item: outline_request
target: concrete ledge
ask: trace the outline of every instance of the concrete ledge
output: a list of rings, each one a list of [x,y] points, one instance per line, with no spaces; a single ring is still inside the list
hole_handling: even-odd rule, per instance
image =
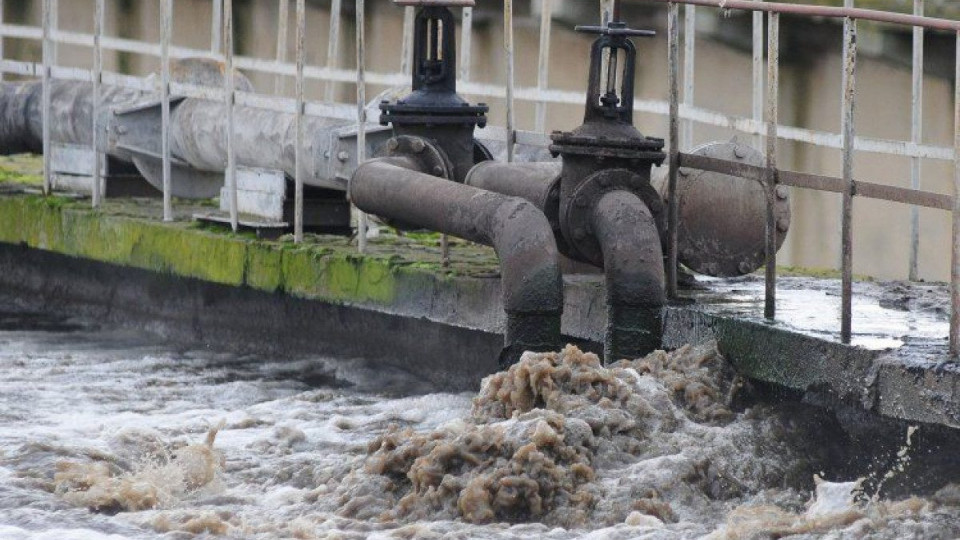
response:
[[[454,266],[441,269],[435,251],[408,239],[386,239],[372,243],[369,255],[360,256],[346,238],[322,237],[307,245],[265,241],[181,222],[165,223],[118,210],[92,211],[85,202],[23,194],[0,194],[0,295],[25,306],[146,326],[174,338],[213,346],[285,354],[321,354],[362,357],[419,374],[426,381],[447,389],[474,389],[483,376],[495,370],[503,320],[495,256],[488,248],[458,245]],[[798,391],[819,404],[870,411],[897,419],[960,427],[960,367],[943,364],[945,344],[931,338],[909,341],[893,349],[871,350],[839,344],[829,333],[758,320],[749,282],[708,282],[704,291],[688,292],[695,303],[669,307],[664,310],[665,348],[712,339],[744,376]],[[568,339],[590,349],[598,348],[606,322],[602,277],[595,275],[566,276],[563,330]],[[827,289],[830,281],[807,278],[792,285],[803,290],[794,303],[810,303],[809,287]],[[789,289],[784,291],[785,312],[791,314]]]

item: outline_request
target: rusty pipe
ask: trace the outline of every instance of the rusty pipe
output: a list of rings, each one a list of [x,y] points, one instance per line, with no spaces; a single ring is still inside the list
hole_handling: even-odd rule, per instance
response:
[[[638,358],[660,347],[661,343],[661,309],[666,302],[663,257],[660,234],[651,211],[637,195],[622,189],[604,193],[592,208],[592,227],[603,254],[608,316],[603,357],[608,363],[624,358]]]
[[[490,160],[479,163],[470,170],[465,179],[467,185],[505,195],[522,198],[532,203],[545,214],[555,231],[559,231],[559,191],[561,162],[504,163]]]
[[[504,367],[517,361],[524,351],[554,351],[561,345],[560,324],[563,304],[562,281],[556,245],[551,227],[543,214],[528,201],[460,184],[399,165],[397,161],[388,158],[372,160],[358,167],[349,184],[348,190],[351,201],[362,211],[401,221],[494,247],[500,261],[502,298],[506,319],[503,350],[499,363]]]

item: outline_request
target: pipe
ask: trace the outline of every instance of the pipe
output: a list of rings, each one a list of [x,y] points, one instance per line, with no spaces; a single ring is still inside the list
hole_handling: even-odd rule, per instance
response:
[[[559,201],[559,186],[561,162],[503,163],[491,160],[482,162],[473,167],[465,178],[465,183],[470,186],[510,196],[519,197],[532,203],[546,215],[552,226],[558,223]],[[558,224],[554,229],[559,230]]]
[[[517,361],[524,351],[555,351],[561,344],[560,326],[563,303],[561,275],[553,232],[543,213],[524,200],[460,184],[401,166],[401,161],[381,158],[372,160],[358,167],[349,184],[349,198],[362,211],[399,220],[494,247],[500,261],[503,306],[506,313],[505,345],[500,357],[501,368]]]
[[[12,154],[25,152],[38,153],[43,151],[42,130],[42,81],[3,83],[0,87],[0,154]],[[92,145],[93,105],[93,83],[84,82],[53,80],[51,84],[51,116],[57,120],[51,123],[51,141],[81,145]],[[100,108],[133,103],[143,95],[141,91],[109,86],[101,86]]]
[[[604,357],[607,363],[624,358],[631,359],[641,357],[660,347],[662,330],[661,309],[666,304],[664,267],[660,235],[651,212],[639,197],[628,191],[616,190],[602,194],[592,209],[592,229],[602,249],[606,287],[608,321],[606,331]]]

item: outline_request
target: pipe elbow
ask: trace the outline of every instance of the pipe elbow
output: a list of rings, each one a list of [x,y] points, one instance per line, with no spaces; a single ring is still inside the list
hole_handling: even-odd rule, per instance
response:
[[[638,196],[626,191],[612,191],[602,196],[595,205],[593,211],[593,221],[594,233],[601,247],[609,298],[613,303],[637,306],[661,306],[666,303],[665,278],[661,241],[656,222],[650,210]]]
[[[560,314],[563,308],[562,285],[562,276],[559,264],[559,257],[552,228],[544,214],[531,203],[520,198],[503,196],[491,220],[491,242],[501,261],[504,309],[510,313],[527,313]]]

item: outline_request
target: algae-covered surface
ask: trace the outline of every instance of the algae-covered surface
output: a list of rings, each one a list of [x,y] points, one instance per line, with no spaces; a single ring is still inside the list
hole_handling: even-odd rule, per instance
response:
[[[0,242],[19,244],[73,256],[205,280],[211,282],[338,302],[357,303],[391,303],[402,290],[420,290],[448,282],[454,278],[496,278],[499,272],[496,256],[490,248],[451,238],[449,264],[442,264],[441,236],[428,233],[400,235],[388,229],[368,241],[366,253],[359,255],[355,237],[307,234],[301,245],[288,236],[266,241],[247,231],[233,232],[227,227],[196,222],[192,215],[209,213],[213,201],[174,201],[175,221],[163,223],[161,199],[149,198],[106,199],[98,209],[91,208],[90,199],[56,194],[44,197],[38,190],[41,166],[37,156],[15,156],[0,166]]]

